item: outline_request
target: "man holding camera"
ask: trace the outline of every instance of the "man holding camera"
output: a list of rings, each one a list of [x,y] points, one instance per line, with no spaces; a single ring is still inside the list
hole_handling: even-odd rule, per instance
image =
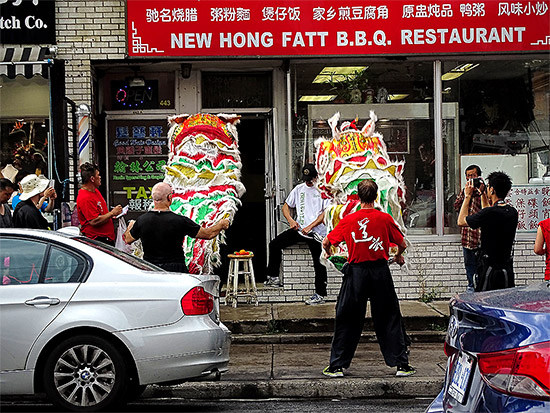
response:
[[[480,245],[480,229],[473,229],[468,226],[461,228],[461,241],[463,249],[464,262],[468,283],[467,291],[474,291],[474,279],[477,269],[477,259],[476,254]],[[469,201],[467,213],[468,216],[473,215],[480,211],[482,207],[482,198],[484,198],[486,204],[488,204],[485,188],[485,184],[481,177],[481,170],[479,166],[475,165],[471,165],[466,168],[465,174],[467,182],[472,180],[474,188],[472,195]],[[454,204],[454,208],[459,213],[465,198],[465,191],[462,189]]]
[[[512,187],[512,181],[506,173],[498,171],[492,173],[487,177],[486,196],[482,196],[482,209],[474,215],[468,215],[468,208],[467,203],[471,202],[473,192],[476,190],[473,180],[468,181],[464,190],[465,198],[458,217],[458,225],[462,227],[481,228],[480,241],[480,249],[475,287],[475,291],[486,291],[507,288],[515,286],[513,268],[513,245],[518,222],[518,210],[506,203],[505,199]]]

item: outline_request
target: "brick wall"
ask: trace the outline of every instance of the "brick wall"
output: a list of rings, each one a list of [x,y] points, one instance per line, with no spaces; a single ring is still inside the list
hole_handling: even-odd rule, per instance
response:
[[[56,35],[58,46],[57,59],[65,61],[66,82],[66,96],[78,104],[85,104],[91,107],[92,101],[92,77],[91,60],[124,59],[126,54],[125,9],[125,1],[72,0],[70,1],[56,1]],[[72,142],[69,142],[69,150],[72,151]],[[72,171],[73,165],[69,165]]]
[[[444,299],[450,298],[453,294],[465,291],[467,284],[463,261],[462,248],[458,242],[413,242],[407,253],[407,268],[401,268],[394,264],[390,266],[397,293],[400,299],[416,300],[423,296]],[[283,288],[259,288],[260,302],[295,302],[302,301],[310,297],[314,292],[314,276],[313,265],[309,250],[306,244],[301,243],[284,250],[281,269],[282,273]],[[544,258],[533,253],[533,241],[516,241],[514,249],[514,267],[516,286],[544,280]],[[328,272],[328,300],[335,300],[339,290],[341,281],[341,274],[337,272]]]

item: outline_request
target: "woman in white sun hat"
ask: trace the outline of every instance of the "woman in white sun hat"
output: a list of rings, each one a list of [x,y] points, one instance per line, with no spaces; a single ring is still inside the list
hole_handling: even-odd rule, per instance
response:
[[[34,174],[29,174],[20,183],[22,191],[20,196],[20,200],[15,209],[13,216],[14,227],[19,228],[44,229],[48,229],[48,223],[36,206],[41,197],[41,194],[49,187],[49,180],[42,176],[38,176]]]

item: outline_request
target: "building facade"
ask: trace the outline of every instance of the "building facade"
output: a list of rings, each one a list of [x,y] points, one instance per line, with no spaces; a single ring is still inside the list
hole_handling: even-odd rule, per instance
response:
[[[379,119],[377,129],[383,134],[391,158],[405,161],[406,204],[402,206],[410,245],[407,269],[391,266],[400,298],[447,297],[467,287],[454,202],[464,184],[464,168],[478,163],[485,177],[491,170],[505,170],[515,182],[510,200],[521,212],[514,253],[518,285],[542,278],[544,261],[531,251],[537,222],[550,216],[550,56],[549,1],[430,2],[426,1],[350,2],[274,1],[270,4],[245,0],[233,8],[220,1],[55,1],[55,41],[35,42],[34,47],[57,48],[49,67],[58,80],[48,83],[50,102],[45,120],[60,125],[48,132],[54,143],[46,160],[64,167],[57,180],[66,184],[64,201],[74,201],[80,137],[74,121],[79,105],[85,104],[90,110],[90,157],[101,165],[107,202],[129,204],[132,217],[141,214],[150,203],[149,188],[162,177],[162,162],[166,160],[167,116],[183,113],[235,113],[241,115],[239,142],[243,164],[243,182],[248,189],[232,229],[228,233],[228,252],[242,248],[254,251],[256,272],[261,281],[269,240],[285,227],[280,209],[288,192],[299,179],[301,165],[314,159],[316,138],[330,136],[326,120],[338,111],[343,121],[356,119],[360,127],[373,109]],[[265,301],[300,301],[313,292],[312,267],[307,249],[299,247],[286,250],[282,270],[284,289],[261,291]],[[337,273],[329,275],[329,299],[336,296],[340,279]],[[20,118],[17,113],[5,113],[3,100],[2,121],[8,129]],[[22,45],[6,44],[2,47],[20,49]]]

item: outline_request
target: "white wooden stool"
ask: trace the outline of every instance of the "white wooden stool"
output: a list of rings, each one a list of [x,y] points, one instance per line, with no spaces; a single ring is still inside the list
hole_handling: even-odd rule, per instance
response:
[[[248,255],[241,255],[229,254],[228,257],[230,259],[229,266],[229,271],[225,299],[225,304],[236,308],[238,303],[238,297],[245,297],[247,303],[251,304],[254,300],[256,307],[258,304],[258,299],[253,266],[252,259],[254,255],[251,253]],[[244,275],[245,291],[241,292],[238,291],[239,277],[240,274]]]

